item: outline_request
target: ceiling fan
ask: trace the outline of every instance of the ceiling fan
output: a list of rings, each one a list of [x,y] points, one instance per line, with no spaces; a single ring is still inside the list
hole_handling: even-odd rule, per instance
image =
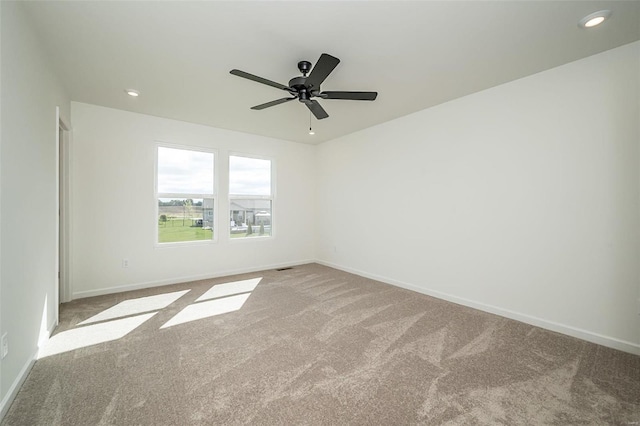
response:
[[[252,107],[253,110],[260,110],[284,103],[296,99],[305,104],[318,120],[329,117],[326,112],[318,102],[312,98],[347,100],[374,101],[377,96],[377,92],[341,91],[321,91],[320,86],[339,63],[339,59],[323,52],[313,69],[311,69],[311,63],[307,61],[301,61],[297,64],[302,76],[291,78],[288,86],[236,69],[230,70],[231,74],[274,87],[288,92],[291,97],[286,97]]]

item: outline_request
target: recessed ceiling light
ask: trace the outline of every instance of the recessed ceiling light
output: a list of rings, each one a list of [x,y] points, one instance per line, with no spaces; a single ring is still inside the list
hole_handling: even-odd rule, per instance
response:
[[[586,16],[579,21],[579,27],[584,28],[591,28],[599,25],[611,16],[611,10],[602,10],[590,14]]]
[[[134,97],[138,97],[140,93],[136,90],[130,89],[126,89],[125,92],[130,96]]]

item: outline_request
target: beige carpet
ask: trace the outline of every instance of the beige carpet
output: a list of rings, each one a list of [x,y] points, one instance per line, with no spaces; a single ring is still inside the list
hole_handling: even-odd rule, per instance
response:
[[[178,425],[201,424],[502,424],[638,424],[640,420],[640,357],[635,356],[311,263],[280,272],[270,271],[79,300],[62,306],[60,326],[42,358],[37,361],[2,425]],[[168,293],[174,294],[121,303],[126,300]],[[98,344],[91,339],[110,337],[116,340]],[[262,277],[256,280],[223,286],[219,284]],[[194,320],[198,316],[229,312]],[[140,313],[149,308],[154,315]]]

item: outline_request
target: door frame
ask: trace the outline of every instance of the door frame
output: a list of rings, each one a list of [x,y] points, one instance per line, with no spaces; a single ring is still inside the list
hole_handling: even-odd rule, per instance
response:
[[[56,239],[55,243],[56,261],[56,275],[55,279],[56,287],[54,292],[55,298],[56,322],[58,322],[60,304],[72,300],[69,276],[70,267],[70,249],[69,245],[70,217],[70,150],[71,128],[68,121],[60,115],[60,108],[56,106],[56,168]]]

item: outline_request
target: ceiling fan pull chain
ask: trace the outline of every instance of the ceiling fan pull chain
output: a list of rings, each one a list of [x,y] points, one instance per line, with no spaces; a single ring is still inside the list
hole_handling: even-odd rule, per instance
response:
[[[312,126],[311,119],[312,121],[311,114],[311,110],[309,113],[309,135],[313,135],[316,133],[312,130]]]

